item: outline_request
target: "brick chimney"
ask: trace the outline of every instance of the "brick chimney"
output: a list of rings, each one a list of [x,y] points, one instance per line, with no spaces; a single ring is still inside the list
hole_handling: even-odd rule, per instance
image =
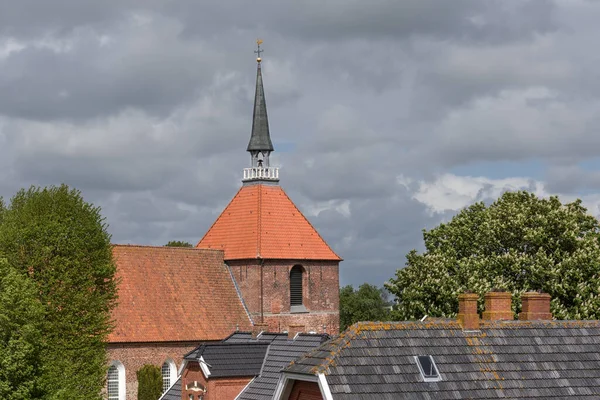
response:
[[[457,317],[458,321],[462,326],[464,330],[479,330],[479,315],[477,311],[477,307],[478,295],[474,293],[465,293],[458,296],[459,304],[459,312]]]
[[[288,326],[288,339],[293,340],[296,336],[296,334],[301,333],[305,331],[305,325],[295,324],[293,324]]]
[[[264,332],[268,331],[269,327],[268,324],[260,323],[258,323],[254,325],[252,331],[252,338],[255,339],[256,339],[258,335],[262,332]]]
[[[485,310],[482,314],[482,319],[490,321],[507,320],[514,320],[514,315],[511,308],[512,293],[498,290],[486,293],[484,297],[485,301]]]
[[[522,311],[519,315],[519,320],[552,320],[552,315],[550,311],[550,305],[551,297],[548,293],[530,292],[526,292],[521,296],[522,302]]]

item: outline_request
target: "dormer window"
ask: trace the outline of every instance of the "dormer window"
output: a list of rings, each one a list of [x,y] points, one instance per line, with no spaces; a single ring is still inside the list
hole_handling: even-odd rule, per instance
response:
[[[418,366],[420,372],[425,382],[436,382],[441,380],[441,377],[432,356],[428,355],[423,355],[421,356],[415,356],[415,360]]]

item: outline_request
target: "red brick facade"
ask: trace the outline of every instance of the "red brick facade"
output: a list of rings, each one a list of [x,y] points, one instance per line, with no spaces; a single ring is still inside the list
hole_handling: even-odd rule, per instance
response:
[[[289,325],[295,324],[304,325],[306,332],[313,331],[321,333],[325,330],[330,334],[337,334],[339,330],[339,261],[289,260],[232,260],[228,263],[250,313],[255,323],[263,322],[268,324],[270,331],[278,332],[287,330]],[[296,265],[300,265],[304,268],[303,279],[303,304],[306,309],[306,313],[290,313],[290,269]]]
[[[296,381],[289,396],[288,400],[323,400],[318,384],[316,382]]]
[[[116,361],[120,362],[125,366],[126,386],[126,400],[137,400],[137,383],[136,372],[145,364],[152,364],[160,367],[167,360],[173,360],[177,368],[181,367],[183,355],[196,348],[199,344],[198,342],[183,342],[179,343],[175,342],[169,343],[165,342],[159,343],[142,343],[108,344],[108,352],[109,362]]]
[[[206,391],[202,400],[233,400],[254,377],[216,378],[212,378],[206,379],[197,362],[189,362],[182,375],[182,400],[186,400],[190,399],[190,394],[194,400],[198,400],[198,396],[201,392],[191,389],[195,386],[203,387]]]

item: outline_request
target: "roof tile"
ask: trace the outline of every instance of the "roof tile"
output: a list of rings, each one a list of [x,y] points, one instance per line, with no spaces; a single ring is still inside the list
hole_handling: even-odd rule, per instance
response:
[[[265,258],[266,259],[300,259],[323,260],[342,260],[332,250],[291,200],[280,186],[256,184],[243,186],[197,245],[200,248],[219,249],[225,252],[224,260]]]
[[[187,341],[221,339],[237,329],[250,329],[251,323],[236,290],[230,274],[223,261],[223,253],[219,251],[188,248],[123,245],[114,245],[113,254],[117,267],[119,303],[112,314],[116,326],[109,338],[110,343],[131,342]]]

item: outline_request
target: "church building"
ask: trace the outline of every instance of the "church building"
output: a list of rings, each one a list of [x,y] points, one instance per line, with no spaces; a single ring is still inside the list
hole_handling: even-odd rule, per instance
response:
[[[279,168],[270,165],[270,156],[274,149],[270,136],[262,77],[260,43],[258,50],[256,88],[251,136],[247,149],[250,154],[250,166],[244,169],[241,188],[194,248],[183,248],[125,245],[115,245],[113,249],[119,283],[119,303],[113,312],[115,328],[109,338],[108,349],[110,367],[108,372],[106,394],[109,400],[128,400],[137,398],[136,372],[146,363],[161,367],[165,390],[175,382],[184,355],[205,341],[221,340],[235,332],[249,332],[257,329],[274,332],[298,331],[337,334],[339,327],[339,263],[341,259],[327,244],[279,185]]]
[[[218,249],[224,251],[224,259],[230,268],[254,321],[268,325],[270,331],[286,330],[289,324],[303,324],[309,331],[337,333],[339,329],[339,263],[341,259],[328,245],[291,200],[279,184],[279,169],[270,165],[270,156],[274,149],[270,136],[265,96],[263,86],[259,46],[252,130],[247,150],[250,154],[250,166],[244,169],[242,186],[234,197],[197,245],[198,248]]]

